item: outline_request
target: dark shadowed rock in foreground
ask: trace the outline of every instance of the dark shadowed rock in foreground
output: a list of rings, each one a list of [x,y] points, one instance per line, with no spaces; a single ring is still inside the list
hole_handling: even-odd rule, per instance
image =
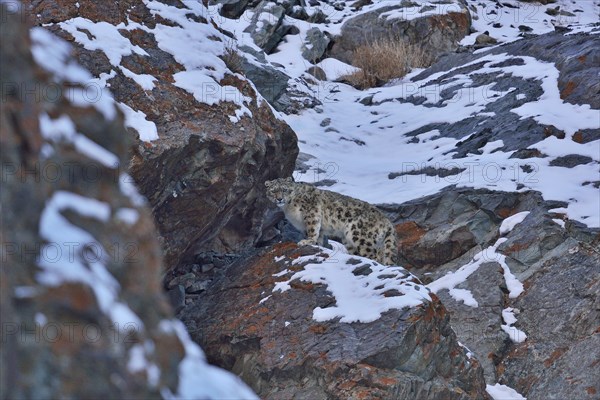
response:
[[[372,322],[340,322],[339,318],[328,319],[321,316],[343,307],[343,301],[332,287],[305,279],[295,279],[293,274],[310,274],[309,269],[324,267],[327,275],[338,274],[341,283],[345,273],[358,282],[380,282],[382,287],[372,283],[373,290],[381,290],[380,302],[402,300],[404,296],[395,289],[386,289],[399,282],[413,294],[420,293],[428,297],[426,289],[417,283],[402,268],[391,269],[371,263],[361,258],[331,252],[326,254],[313,247],[300,248],[290,243],[272,247],[249,259],[232,264],[225,272],[214,276],[214,281],[207,290],[179,314],[191,333],[194,340],[202,344],[210,360],[240,375],[262,398],[329,399],[365,398],[474,399],[487,398],[481,367],[457,341],[444,307],[434,295],[413,307],[385,311]],[[281,292],[274,290],[276,286],[289,289]]]
[[[162,256],[151,214],[126,172],[129,142],[122,118],[107,92],[96,102],[86,101],[85,88],[92,76],[70,56],[70,46],[41,28],[29,29],[22,14],[8,12],[3,2],[0,6],[0,74],[3,98],[0,104],[0,156],[2,163],[0,245],[0,324],[3,328],[0,349],[0,399],[33,399],[178,398],[193,399],[254,398],[252,392],[235,377],[206,363],[201,350],[190,339],[180,321],[175,320],[161,289]]]

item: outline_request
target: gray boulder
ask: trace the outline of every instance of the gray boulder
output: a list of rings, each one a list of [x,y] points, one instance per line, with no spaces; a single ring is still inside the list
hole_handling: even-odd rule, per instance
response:
[[[264,0],[255,8],[253,17],[245,32],[249,32],[256,45],[269,54],[275,49],[277,45],[289,30],[290,26],[284,24],[283,20],[286,14],[286,9],[282,6],[267,0]]]
[[[243,73],[255,86],[258,92],[278,111],[288,114],[297,113],[301,110],[307,108],[312,108],[321,104],[320,100],[314,94],[303,77],[291,80],[291,78],[266,60],[264,52],[255,50],[247,46],[240,46],[238,50],[241,60],[240,67]]]
[[[319,28],[313,27],[307,31],[305,39],[302,45],[302,55],[304,58],[312,63],[318,62],[323,56],[331,40],[328,35],[322,32]]]
[[[423,48],[427,57],[433,59],[442,54],[456,50],[461,39],[470,33],[471,20],[470,13],[464,4],[458,0],[443,5],[443,10],[448,10],[452,12],[431,14],[414,18],[414,4],[406,2],[379,8],[375,10],[361,14],[348,20],[343,24],[340,35],[333,38],[334,43],[329,53],[330,56],[348,63],[352,63],[352,52],[360,46],[380,40],[403,40],[408,44],[418,45]],[[389,12],[396,12],[401,15],[405,12],[411,18],[386,18],[383,14]]]
[[[241,68],[245,76],[252,81],[260,93],[270,104],[275,106],[278,98],[287,91],[289,81],[290,77],[283,72],[273,66],[267,61],[263,52],[255,50],[248,46],[241,46],[237,49],[242,58]]]
[[[240,17],[245,11],[250,4],[256,2],[252,0],[216,0],[215,2],[222,5],[220,12],[221,15],[227,18],[236,19]]]

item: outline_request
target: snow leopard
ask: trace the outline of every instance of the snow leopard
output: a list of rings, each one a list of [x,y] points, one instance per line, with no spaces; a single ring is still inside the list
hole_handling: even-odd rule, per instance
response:
[[[283,210],[286,218],[295,228],[305,233],[307,238],[300,241],[298,245],[313,245],[317,244],[323,246],[325,237],[338,240],[346,247],[349,253],[373,259],[384,265],[395,265],[397,261],[397,245],[396,232],[392,223],[385,215],[372,205],[363,201],[330,191],[319,189],[309,184],[296,182],[291,178],[280,178],[265,182],[267,197]]]

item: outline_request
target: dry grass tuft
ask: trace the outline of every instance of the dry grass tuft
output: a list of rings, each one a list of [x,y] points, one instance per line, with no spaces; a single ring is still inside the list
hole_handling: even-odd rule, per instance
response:
[[[353,86],[362,89],[380,86],[392,79],[399,78],[407,74],[413,67],[426,67],[430,62],[424,51],[418,46],[407,44],[401,39],[385,39],[361,46],[354,51],[352,57],[352,64],[361,70],[341,77]]]
[[[237,73],[244,75],[244,72],[242,66],[243,61],[242,57],[238,52],[237,48],[233,45],[227,45],[224,54],[220,57],[225,63],[226,65],[232,72]]]

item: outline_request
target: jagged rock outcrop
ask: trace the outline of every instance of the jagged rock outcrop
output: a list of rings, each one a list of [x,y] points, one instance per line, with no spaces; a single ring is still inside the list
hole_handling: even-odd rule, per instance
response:
[[[287,34],[290,29],[290,25],[285,24],[284,18],[286,14],[285,8],[277,3],[266,0],[262,0],[255,8],[253,18],[245,31],[249,33],[257,46],[264,50],[268,54],[274,50],[283,37]]]
[[[287,243],[265,249],[251,258],[237,261],[222,271],[214,271],[210,285],[178,314],[190,331],[194,339],[206,349],[209,360],[237,373],[264,399],[290,398],[331,399],[364,398],[432,398],[456,399],[487,398],[480,365],[456,340],[443,305],[400,268],[391,268],[371,263],[366,259],[332,251],[325,252],[313,247],[298,248],[295,244]],[[335,287],[351,294],[350,299],[361,298],[360,303],[350,307],[357,315],[338,317],[348,310],[346,299]],[[386,304],[400,304],[415,295],[413,307],[397,309],[387,308]],[[363,317],[371,322],[349,322]],[[379,318],[369,315],[375,310]],[[364,305],[374,300],[373,307]],[[369,310],[358,311],[362,306]]]
[[[303,43],[302,50],[302,55],[305,59],[310,61],[314,63],[318,62],[323,56],[330,42],[330,39],[328,35],[324,33],[318,28],[315,27],[310,29],[306,32],[305,42]]]
[[[399,206],[382,206],[398,224],[401,254],[414,274],[420,277],[434,290],[448,309],[453,327],[460,341],[476,354],[483,367],[488,385],[499,382],[513,388],[526,397],[536,398],[552,392],[560,397],[586,398],[599,390],[596,378],[600,372],[598,342],[600,283],[600,231],[566,219],[560,210],[564,203],[544,201],[538,192],[510,193],[481,190],[448,188],[439,194],[415,200]],[[512,227],[502,228],[504,221],[519,213],[521,222]],[[511,273],[522,283],[522,288],[510,277]],[[445,279],[450,283],[440,284]]]
[[[527,340],[521,343],[510,343],[496,368],[500,380],[506,382],[528,398],[546,397],[549,392],[555,398],[595,398],[600,392],[600,384],[597,378],[600,374],[600,292],[600,234],[593,243],[577,240],[577,234],[569,232],[564,241],[545,254],[539,261],[521,266],[522,274],[532,275],[525,281],[526,291],[510,306],[521,311],[517,316],[519,329],[527,334]],[[519,230],[531,229],[531,225],[525,224]],[[524,246],[523,251],[529,250]]]
[[[238,378],[207,364],[200,348],[191,341],[182,324],[175,320],[161,289],[162,256],[151,214],[126,171],[130,141],[123,124],[123,118],[108,92],[86,92],[93,77],[70,56],[70,46],[42,28],[31,29],[27,24],[27,11],[21,7],[8,12],[5,1],[0,6],[0,68],[3,98],[0,104],[0,155],[2,162],[2,189],[0,195],[2,205],[0,291],[2,342],[0,349],[0,398],[157,398],[254,398],[253,394]]]
[[[248,46],[241,46],[237,49],[240,60],[239,67],[244,76],[252,82],[258,92],[278,111],[288,114],[295,114],[306,108],[312,108],[322,103],[315,96],[314,92],[310,88],[305,79],[301,77],[293,79],[270,63],[266,60],[264,52],[253,49]]]
[[[426,56],[432,60],[442,54],[456,50],[461,39],[470,33],[471,17],[466,5],[460,1],[444,2],[430,8],[422,7],[415,3],[408,1],[375,9],[358,15],[349,19],[343,24],[340,34],[332,39],[334,43],[328,55],[348,63],[352,63],[352,55],[353,51],[363,45],[382,40],[403,40],[408,44],[417,45],[423,48]]]
[[[233,74],[221,59],[226,59],[228,37],[206,19],[208,11],[201,3],[159,2],[122,2],[99,8],[94,1],[82,0],[76,5],[54,1],[30,4],[32,14],[38,15],[36,22],[76,45],[76,58],[99,79],[98,84],[113,87],[115,99],[126,114],[126,121],[133,135],[137,134],[131,164],[131,173],[142,192],[150,202],[165,252],[165,263],[171,268],[207,249],[230,251],[252,246],[260,235],[262,218],[267,204],[259,189],[265,180],[291,174],[298,149],[295,135],[285,122],[275,117],[268,105],[257,95],[249,82]]]

